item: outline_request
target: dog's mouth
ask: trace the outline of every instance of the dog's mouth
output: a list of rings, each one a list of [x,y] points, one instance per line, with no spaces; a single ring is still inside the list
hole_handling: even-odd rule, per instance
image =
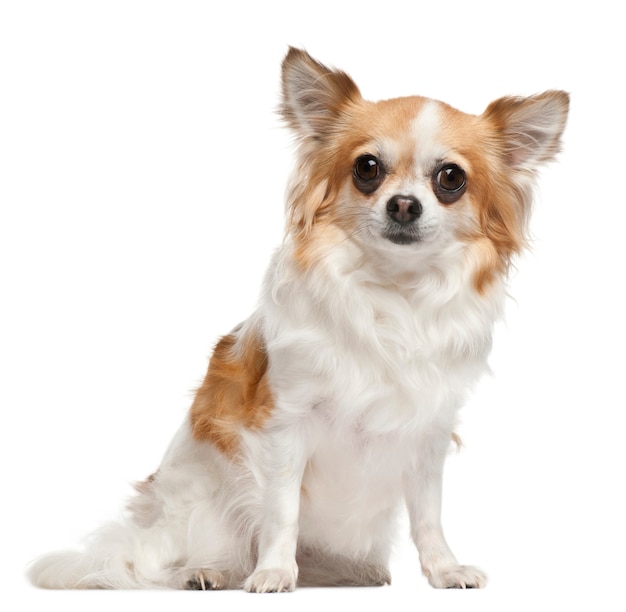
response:
[[[382,236],[387,240],[398,245],[409,245],[421,242],[428,238],[432,232],[428,228],[422,227],[416,224],[401,226],[397,224],[389,224],[382,232]]]
[[[388,225],[381,230],[382,237],[394,244],[401,245],[408,245],[430,241],[437,232],[437,226],[430,224],[410,224],[402,226],[394,223]]]
[[[401,231],[396,231],[392,232],[388,231],[383,234],[383,237],[395,244],[400,245],[408,245],[418,242],[422,239],[419,234],[415,232]]]

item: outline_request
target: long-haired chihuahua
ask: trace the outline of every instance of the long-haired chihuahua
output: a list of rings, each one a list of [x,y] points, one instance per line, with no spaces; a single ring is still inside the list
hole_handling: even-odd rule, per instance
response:
[[[48,588],[159,588],[216,589],[241,587],[252,592],[292,591],[297,585],[378,585],[390,583],[389,556],[399,512],[405,504],[423,572],[433,587],[483,587],[487,579],[480,569],[459,563],[445,540],[441,525],[442,475],[460,406],[486,369],[494,325],[503,312],[508,272],[513,257],[524,248],[536,171],[557,154],[568,111],[569,95],[556,90],[529,97],[505,97],[492,102],[480,116],[465,114],[441,102],[419,96],[374,102],[366,101],[349,75],[319,63],[304,51],[292,48],[283,61],[281,116],[297,138],[297,161],[288,189],[285,239],[269,265],[256,312],[216,343],[206,375],[182,427],[175,436],[157,471],[140,484],[120,521],[98,529],[81,550],[57,553],[38,559],[29,570],[33,583]]]

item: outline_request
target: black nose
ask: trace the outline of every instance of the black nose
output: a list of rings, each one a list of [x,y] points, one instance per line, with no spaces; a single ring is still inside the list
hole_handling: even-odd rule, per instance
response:
[[[422,213],[422,206],[418,199],[412,196],[394,195],[387,203],[386,208],[387,214],[392,220],[401,225],[406,225],[415,221]]]

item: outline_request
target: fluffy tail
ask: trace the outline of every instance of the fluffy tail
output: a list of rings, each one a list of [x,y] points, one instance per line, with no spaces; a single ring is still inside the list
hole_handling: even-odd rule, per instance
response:
[[[135,586],[130,578],[129,573],[124,567],[115,567],[116,563],[106,562],[81,551],[67,551],[47,555],[35,561],[29,569],[29,578],[36,587],[53,589],[110,588],[131,588]]]
[[[106,525],[91,535],[82,551],[70,551],[51,554],[34,561],[28,572],[30,579],[36,586],[53,589],[90,589],[185,588],[201,568],[224,572],[235,585],[244,579],[249,569],[252,531],[244,537],[233,527],[226,511],[218,502],[225,482],[237,482],[226,472],[222,473],[216,452],[211,446],[195,442],[186,424],[177,435],[158,472],[136,486],[138,494],[130,500],[119,522]],[[249,507],[256,507],[256,497],[252,497],[254,504],[248,500]]]
[[[131,525],[116,523],[100,529],[94,534],[83,551],[66,551],[49,554],[34,561],[29,568],[28,575],[34,585],[42,588],[57,589],[128,589],[164,586],[168,579],[164,574],[160,558],[157,563],[150,563],[150,552],[158,552],[143,550],[138,540],[137,535]],[[161,555],[153,555],[154,562]]]

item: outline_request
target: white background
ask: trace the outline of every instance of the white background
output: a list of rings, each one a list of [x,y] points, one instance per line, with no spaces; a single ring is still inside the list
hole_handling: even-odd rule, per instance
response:
[[[626,52],[616,2],[377,2],[132,2],[21,2],[0,4],[0,307],[1,597],[11,610],[198,609],[357,609],[367,604],[393,610],[551,610],[578,604],[602,611],[624,609],[625,489],[624,223],[625,219],[623,60]],[[23,577],[28,560],[51,549],[66,547],[120,509],[133,481],[149,475],[185,414],[215,340],[252,311],[265,265],[282,235],[282,198],[290,162],[289,136],[277,120],[279,66],[288,44],[303,46],[323,62],[348,70],[369,99],[421,93],[478,114],[495,97],[559,88],[572,92],[572,106],[563,155],[543,173],[533,226],[534,250],[518,262],[506,324],[498,327],[492,362],[495,377],[485,380],[462,415],[465,450],[449,459],[446,479],[444,525],[459,560],[484,566],[491,580],[484,592],[434,591],[420,575],[416,556],[403,533],[393,568],[394,585],[379,589],[303,589],[288,595],[254,596],[243,593],[127,592],[49,592],[33,589]]]

